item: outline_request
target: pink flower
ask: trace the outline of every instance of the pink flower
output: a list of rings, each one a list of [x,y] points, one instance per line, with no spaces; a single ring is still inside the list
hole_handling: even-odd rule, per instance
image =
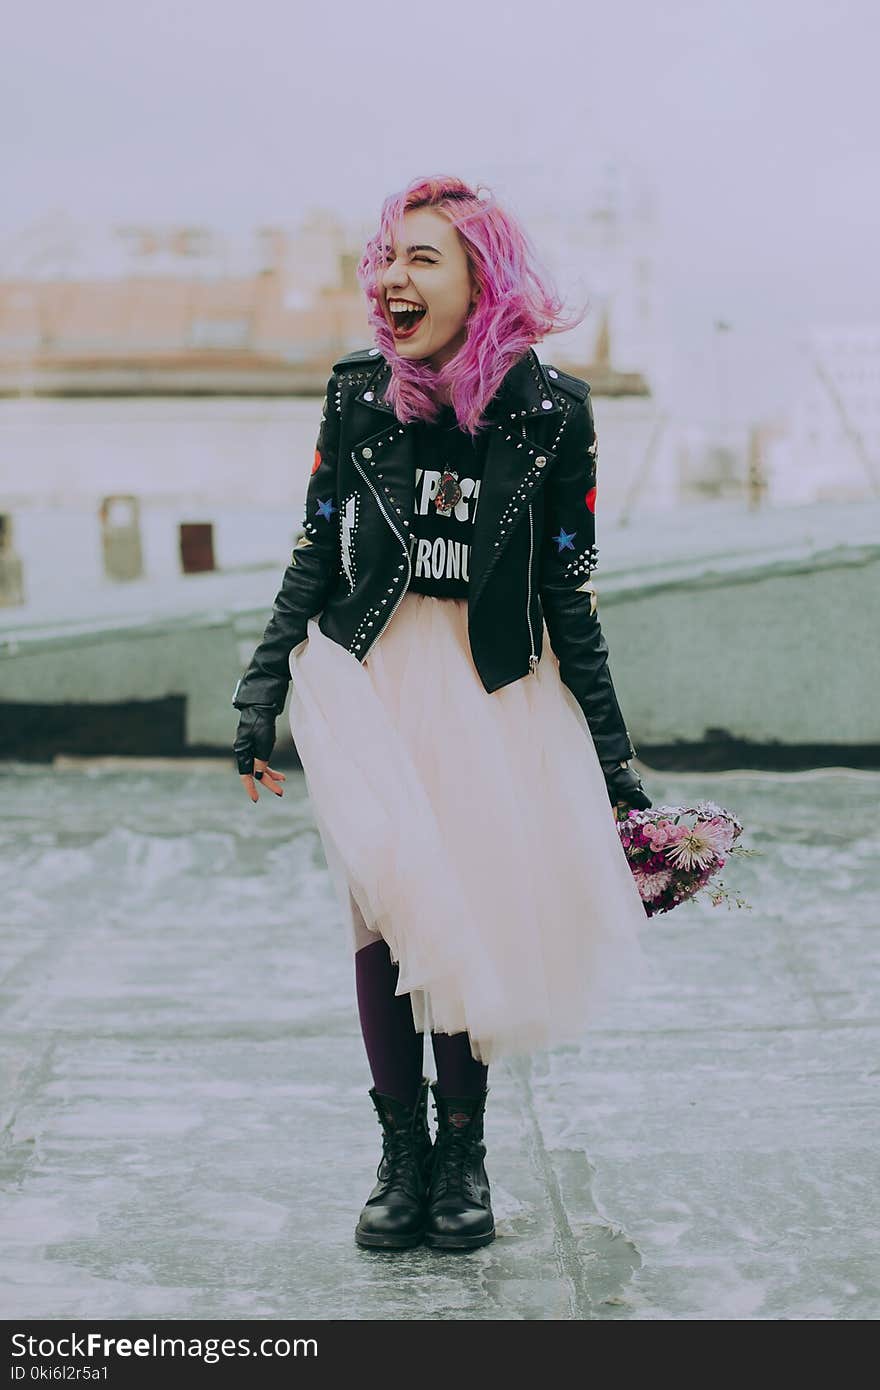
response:
[[[707,821],[715,832],[717,845],[722,853],[726,853],[737,837],[737,827],[725,816],[710,816]]]
[[[727,843],[728,837],[728,828],[715,817],[711,821],[699,820],[695,821],[694,831],[698,833],[715,848],[716,854],[722,853],[729,847]]]
[[[691,828],[686,830],[685,835],[677,838],[675,845],[666,850],[674,869],[694,870],[701,871],[713,864],[716,858],[716,840],[711,828],[699,821]]]
[[[676,828],[673,823],[668,820],[660,820],[649,828],[649,834],[652,850],[656,851],[661,849],[669,842],[672,833]]]
[[[657,897],[669,884],[672,876],[667,868],[658,873],[647,873],[639,872],[633,875],[642,901],[650,901]]]

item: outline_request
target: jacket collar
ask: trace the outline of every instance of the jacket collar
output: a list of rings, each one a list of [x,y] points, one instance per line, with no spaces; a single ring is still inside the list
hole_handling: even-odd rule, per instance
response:
[[[559,415],[562,409],[557,403],[545,368],[532,347],[509,368],[485,410],[486,417],[499,427],[508,428],[513,424],[522,435],[528,432],[528,420]],[[390,363],[380,353],[376,367],[356,397],[358,401],[384,414],[394,417],[394,410],[383,398],[392,375]]]

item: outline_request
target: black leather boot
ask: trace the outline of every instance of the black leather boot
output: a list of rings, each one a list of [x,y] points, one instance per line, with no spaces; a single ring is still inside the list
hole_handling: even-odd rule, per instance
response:
[[[488,1088],[479,1097],[442,1097],[435,1082],[432,1088],[437,1117],[437,1136],[434,1148],[425,1232],[425,1244],[445,1249],[470,1249],[489,1243],[495,1236],[494,1217],[490,1202],[490,1186],[484,1163],[483,1121]]]
[[[419,1244],[423,1238],[433,1145],[427,1122],[428,1079],[422,1078],[415,1104],[411,1109],[396,1098],[378,1093],[374,1086],[369,1092],[383,1131],[383,1154],[377,1169],[377,1181],[362,1211],[355,1232],[355,1240],[361,1247],[404,1248]]]

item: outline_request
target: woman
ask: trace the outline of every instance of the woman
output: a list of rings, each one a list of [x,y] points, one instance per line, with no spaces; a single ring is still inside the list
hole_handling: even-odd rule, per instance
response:
[[[483,1129],[489,1061],[577,1039],[615,989],[643,976],[638,930],[646,917],[613,822],[619,808],[651,806],[629,759],[635,753],[615,696],[593,590],[596,441],[588,384],[540,362],[531,345],[568,326],[522,231],[508,211],[455,178],[418,179],[386,202],[358,269],[377,346],[339,359],[329,380],[302,528],[262,640],[232,699],[242,714],[234,747],[246,793],[256,801],[255,779],[281,797],[285,778],[268,763],[291,678],[290,721],[335,888],[351,926],[359,1016],[373,1081],[370,1095],[383,1131],[383,1157],[355,1233],[360,1245],[396,1249],[424,1241],[443,1249],[472,1249],[494,1238]],[[429,1031],[436,1064],[436,1143],[429,1133],[422,1047]]]

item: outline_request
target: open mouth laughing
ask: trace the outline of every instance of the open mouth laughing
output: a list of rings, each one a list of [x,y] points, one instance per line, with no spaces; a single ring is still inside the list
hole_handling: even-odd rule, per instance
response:
[[[397,340],[401,340],[414,336],[427,312],[426,306],[397,297],[390,297],[387,302],[388,311],[394,335]]]

